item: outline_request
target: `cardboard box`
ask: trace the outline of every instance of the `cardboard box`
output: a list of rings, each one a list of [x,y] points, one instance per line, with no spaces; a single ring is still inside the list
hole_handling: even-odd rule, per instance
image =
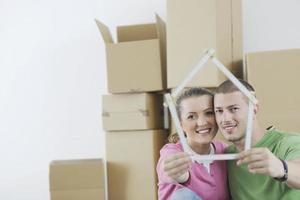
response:
[[[232,72],[241,79],[243,70],[242,67],[243,49],[242,40],[242,21],[241,0],[167,0],[167,20],[168,24],[167,29],[167,84],[168,88],[174,88],[178,86],[201,59],[204,54],[205,49],[214,48],[216,51],[216,57]],[[213,63],[208,62],[187,86],[215,87],[224,80],[224,76]]]
[[[102,109],[103,130],[135,130],[158,129],[163,129],[164,125],[163,101],[163,97],[161,94],[147,93],[137,93],[133,94],[125,94],[103,95],[102,98]]]
[[[156,166],[159,156],[159,151],[166,141],[166,133],[162,130],[149,130],[145,131],[115,132],[108,132],[106,135],[106,147],[108,170],[108,184],[109,200],[153,200],[157,199],[157,183]]]
[[[166,88],[166,65],[165,26],[164,22],[156,15],[156,24],[143,24],[117,27],[117,31],[118,43],[114,42],[107,26],[106,26],[100,21],[96,20],[97,25],[101,33],[106,46],[107,68],[108,90],[111,93],[141,92],[162,90]]]
[[[52,161],[50,164],[50,186],[51,200],[105,200],[104,172],[103,163],[101,159],[86,159],[84,160],[72,160]]]
[[[266,127],[273,125],[279,129],[283,130],[300,132],[299,116],[300,110],[299,104],[300,100],[299,86],[300,82],[299,76],[300,72],[300,49],[295,49],[293,50],[270,51],[262,52],[250,53],[246,55],[247,80],[252,84],[256,91],[256,95],[259,103],[259,118],[265,128]]]

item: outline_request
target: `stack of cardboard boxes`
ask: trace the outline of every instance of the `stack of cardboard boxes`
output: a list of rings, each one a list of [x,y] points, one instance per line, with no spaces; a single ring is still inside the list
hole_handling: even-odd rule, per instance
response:
[[[118,43],[113,43],[112,37],[107,27],[101,21],[96,21],[105,43],[107,60],[107,67],[108,87],[109,95],[103,95],[102,100],[102,110],[103,128],[106,132],[106,153],[108,185],[108,196],[110,200],[120,200],[157,199],[157,187],[156,164],[158,160],[160,149],[166,141],[167,134],[164,130],[163,98],[162,91],[166,88],[165,33],[165,26],[163,21],[156,15],[157,20],[155,24],[143,24],[117,27],[117,33]]]
[[[162,91],[167,88],[171,90],[179,85],[203,54],[206,48],[216,48],[218,58],[236,75],[241,76],[242,66],[241,2],[237,0],[216,1],[206,0],[190,0],[186,1],[176,0],[169,0],[167,11],[168,22],[167,29],[168,64],[166,69],[166,48],[164,22],[157,16],[157,24],[137,25],[117,27],[117,33],[118,43],[114,43],[108,28],[101,21],[96,21],[105,43],[107,60],[108,91],[113,94],[103,96],[102,109],[103,127],[106,132],[106,154],[108,165],[108,195],[110,200],[157,199],[157,181],[155,169],[156,163],[159,156],[159,150],[166,141],[166,136],[163,132],[163,101],[161,93],[148,93],[154,91]],[[216,87],[224,78],[223,74],[218,71],[216,67],[209,64],[188,86]]]
[[[114,42],[109,30],[102,22],[95,20],[105,43],[107,62],[107,78],[109,95],[103,95],[102,102],[102,110],[103,128],[106,132],[106,148],[108,191],[109,200],[118,200],[157,199],[157,178],[155,169],[160,149],[168,139],[164,131],[163,94],[177,87],[199,60],[207,48],[215,48],[217,58],[234,74],[239,78],[246,78],[256,89],[261,108],[261,117],[265,127],[271,124],[275,125],[282,129],[293,131],[299,131],[298,115],[300,96],[297,91],[297,84],[300,65],[300,50],[293,50],[251,53],[246,56],[246,69],[242,65],[243,50],[242,43],[242,25],[241,0],[167,0],[167,34],[164,22],[156,15],[156,23],[125,26],[117,27],[117,36],[118,42]],[[88,200],[104,199],[104,187],[103,164],[101,160],[78,160],[74,161],[55,161],[50,164],[50,178],[51,200],[57,200],[81,199]],[[212,63],[208,63],[188,85],[213,89],[226,78]],[[173,123],[168,134],[176,132]],[[222,138],[219,133],[218,138]]]
[[[167,140],[167,135],[164,130],[163,99],[163,94],[177,87],[199,60],[207,48],[215,48],[217,57],[235,74],[241,77],[242,49],[241,0],[167,0],[167,34],[164,22],[156,15],[156,23],[125,26],[117,27],[117,42],[115,42],[107,26],[96,19],[96,22],[105,44],[106,52],[108,89],[109,95],[103,95],[102,102],[103,113],[102,111],[103,128],[106,132],[106,152],[108,187],[108,194],[109,200],[124,200],[157,199],[157,177],[155,169],[160,149]],[[59,173],[56,169],[62,168],[61,163],[55,162],[50,165],[51,198],[57,200],[77,199],[72,197],[66,198],[62,197],[56,198],[58,189],[72,188],[79,195],[78,199],[91,200],[93,193],[90,189],[85,198],[81,195],[82,188],[91,188],[86,179],[103,181],[102,177],[95,176],[91,178],[88,168],[81,168],[80,172],[73,170],[74,166],[73,162],[63,165],[63,169]],[[198,86],[210,88],[216,87],[224,78],[223,74],[218,71],[216,67],[210,63],[192,80],[188,86]],[[73,174],[79,173],[86,178],[82,185],[73,185],[69,182],[80,182],[80,178]],[[95,188],[103,188],[103,184],[98,184]],[[78,161],[75,165],[86,165]],[[172,133],[176,130],[171,128],[168,133]],[[67,186],[61,186],[65,181]]]

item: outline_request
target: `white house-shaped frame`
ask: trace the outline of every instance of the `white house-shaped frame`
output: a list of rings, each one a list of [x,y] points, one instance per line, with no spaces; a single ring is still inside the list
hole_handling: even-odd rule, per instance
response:
[[[183,129],[182,129],[178,115],[175,107],[174,100],[187,84],[200,70],[206,63],[210,59],[218,68],[249,100],[248,116],[247,123],[247,127],[245,141],[245,145],[244,149],[247,150],[251,148],[251,141],[253,118],[253,109],[254,105],[258,102],[254,95],[225,67],[215,56],[215,49],[210,49],[205,52],[205,54],[199,62],[188,75],[174,91],[173,94],[167,93],[164,95],[165,99],[165,106],[168,106],[178,134],[181,143],[185,152],[190,153],[192,152],[190,148],[184,135]],[[215,160],[232,160],[236,159],[237,154],[215,154],[213,155],[192,155],[192,159],[201,162],[205,162]]]

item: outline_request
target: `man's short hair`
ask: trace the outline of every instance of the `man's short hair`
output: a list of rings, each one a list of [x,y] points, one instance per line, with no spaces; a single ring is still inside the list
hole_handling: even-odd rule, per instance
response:
[[[234,92],[239,91],[240,91],[239,88],[235,87],[237,86],[233,84],[230,80],[227,80],[225,81],[218,86],[215,91],[215,94],[221,93],[225,94]],[[248,82],[244,81],[246,80],[238,79],[241,83],[243,85],[251,92],[255,92],[255,91],[252,85],[251,86]]]

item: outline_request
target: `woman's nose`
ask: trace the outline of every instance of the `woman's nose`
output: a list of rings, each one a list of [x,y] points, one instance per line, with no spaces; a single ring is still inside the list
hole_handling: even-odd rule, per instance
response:
[[[203,117],[198,117],[197,122],[198,127],[199,126],[203,126],[207,124],[207,120]]]

